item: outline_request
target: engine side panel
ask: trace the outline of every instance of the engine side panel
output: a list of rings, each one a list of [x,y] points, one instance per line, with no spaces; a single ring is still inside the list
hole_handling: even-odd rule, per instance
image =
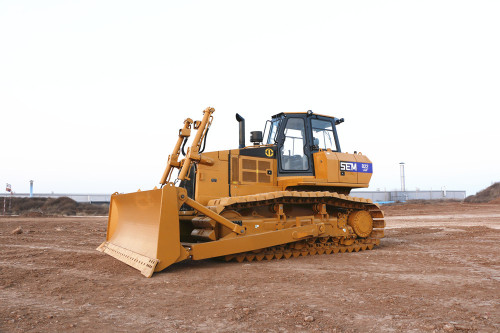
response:
[[[325,182],[337,186],[356,187],[368,187],[372,174],[372,163],[366,156],[359,154],[352,154],[327,151],[321,151],[313,154],[314,159],[316,180],[319,183]]]
[[[258,147],[206,153],[202,156],[214,160],[214,165],[199,164],[196,176],[196,200],[205,205],[209,200],[226,197],[242,196],[290,189],[299,190],[303,187],[306,191],[313,186],[319,186],[327,190],[334,187],[338,193],[338,188],[359,188],[368,187],[373,170],[371,161],[365,155],[343,153],[328,151],[321,151],[313,154],[315,176],[295,176],[277,177],[277,163],[275,146]]]
[[[231,196],[239,196],[276,191],[280,189],[277,185],[277,170],[276,149],[272,146],[266,146],[264,147],[250,148],[231,151],[231,163],[230,178],[231,176],[230,190]]]
[[[215,164],[211,165],[199,164],[197,169],[196,178],[195,200],[204,205],[206,205],[209,200],[216,199],[225,196],[229,196],[228,165],[229,151],[217,151],[215,152],[211,152],[203,153],[203,157],[209,158],[213,160]],[[190,175],[192,178],[194,175]]]

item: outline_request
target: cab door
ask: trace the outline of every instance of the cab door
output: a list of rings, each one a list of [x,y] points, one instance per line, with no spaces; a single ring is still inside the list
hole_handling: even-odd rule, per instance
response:
[[[290,176],[299,175],[310,176],[314,175],[314,168],[310,149],[311,145],[308,133],[310,133],[310,125],[305,116],[287,116],[283,119],[278,138],[278,176]]]

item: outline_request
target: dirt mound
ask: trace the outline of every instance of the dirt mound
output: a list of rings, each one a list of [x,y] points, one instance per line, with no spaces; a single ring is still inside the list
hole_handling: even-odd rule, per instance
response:
[[[88,215],[92,216],[99,215],[108,215],[108,204],[99,204],[79,203],[68,197],[60,197],[58,198],[7,198],[12,201],[7,204],[6,214],[11,215],[20,215],[32,217],[61,215],[65,216],[84,215]]]
[[[500,195],[500,182],[497,182],[485,189],[479,192],[474,195],[469,196],[464,200],[465,202],[474,203],[486,203],[490,202],[495,203],[499,203]]]
[[[489,202],[491,204],[500,204],[500,197],[498,198],[497,198]]]
[[[31,211],[26,213],[20,214],[20,215],[24,217],[42,217],[44,216],[42,212],[38,211]]]

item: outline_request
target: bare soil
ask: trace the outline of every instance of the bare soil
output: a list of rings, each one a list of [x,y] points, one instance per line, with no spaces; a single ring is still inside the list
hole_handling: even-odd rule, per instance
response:
[[[399,205],[386,207],[387,223],[386,236],[380,246],[371,251],[313,256],[258,262],[228,263],[216,260],[190,261],[176,264],[148,279],[132,268],[94,249],[105,239],[107,217],[0,217],[0,332],[58,332],[63,331],[86,332],[90,331],[145,332],[169,331],[182,332],[312,332],[401,332],[498,332],[500,328],[500,205],[452,203]],[[22,227],[22,233],[11,234],[18,227]]]

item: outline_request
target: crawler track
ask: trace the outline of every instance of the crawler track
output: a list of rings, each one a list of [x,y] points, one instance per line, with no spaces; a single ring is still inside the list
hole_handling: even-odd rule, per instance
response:
[[[258,260],[256,261],[296,257],[309,255],[351,252],[357,252],[363,250],[370,250],[376,245],[380,245],[380,238],[384,237],[383,230],[385,226],[384,215],[380,208],[370,200],[325,191],[316,192],[281,191],[271,193],[225,198],[214,200],[209,203],[210,208],[222,214],[229,211],[236,212],[242,216],[244,225],[249,222],[260,221],[269,216],[263,216],[263,212],[275,212],[276,205],[283,205],[286,215],[285,219],[290,222],[285,223],[285,227],[293,227],[296,220],[314,215],[310,223],[329,223],[344,230],[348,229],[348,233],[342,236],[332,235],[325,237],[314,237],[285,244],[253,251],[229,255],[222,258],[227,261],[234,260],[240,262]],[[367,211],[373,220],[373,231],[365,238],[358,237],[347,223],[348,216],[352,212],[361,210]],[[322,213],[318,212],[318,205],[323,205],[327,208]]]
[[[383,214],[378,205],[373,203],[370,199],[354,197],[333,192],[323,191],[309,191],[305,192],[297,191],[278,191],[267,193],[243,196],[229,197],[211,200],[208,205],[220,211],[227,209],[233,209],[260,206],[276,203],[324,203],[341,208],[350,208],[367,209],[374,212],[381,212],[376,218],[383,218]]]

